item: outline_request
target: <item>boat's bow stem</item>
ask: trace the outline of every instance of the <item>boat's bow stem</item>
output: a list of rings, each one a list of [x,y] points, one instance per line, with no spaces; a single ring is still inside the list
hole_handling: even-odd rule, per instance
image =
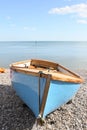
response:
[[[42,100],[41,106],[40,103],[40,78],[42,74],[42,71],[39,71],[39,83],[38,87],[39,99],[39,114],[37,120],[37,122],[38,120],[41,125],[44,120],[43,119],[43,115],[45,107],[46,102],[49,89],[51,76],[50,74],[46,74],[46,78],[47,76],[46,81],[46,82],[43,95]]]

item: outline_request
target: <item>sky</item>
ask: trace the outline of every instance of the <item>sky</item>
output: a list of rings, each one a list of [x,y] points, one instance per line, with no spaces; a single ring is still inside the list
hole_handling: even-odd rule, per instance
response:
[[[87,41],[87,0],[0,0],[0,41]]]

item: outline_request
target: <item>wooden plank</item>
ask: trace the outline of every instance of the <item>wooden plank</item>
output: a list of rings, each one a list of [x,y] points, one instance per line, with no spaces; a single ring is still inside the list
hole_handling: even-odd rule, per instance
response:
[[[32,59],[33,60],[28,60],[20,62],[13,63],[10,67],[12,69],[18,72],[28,74],[34,76],[39,76],[38,73],[40,71],[42,71],[44,74],[41,75],[42,77],[47,78],[47,74],[51,74],[51,80],[58,80],[67,82],[82,83],[83,81],[83,79],[78,75],[69,70],[61,65],[57,64],[56,63],[42,60]],[[31,62],[31,64],[27,69],[24,65],[24,67],[21,67],[21,64],[26,64],[28,63]],[[57,71],[57,69],[59,66],[59,70],[62,69],[62,71],[66,71],[64,72]],[[50,65],[52,67],[51,70],[49,69]],[[34,68],[36,67],[32,65],[40,66],[38,67]],[[46,68],[43,68],[44,65]]]
[[[38,67],[41,67],[51,69],[57,69],[58,68],[58,64],[53,62],[51,62],[44,60],[31,59],[31,65]]]
[[[42,119],[43,115],[43,114],[46,102],[49,89],[50,85],[50,81],[51,75],[48,74],[47,77],[46,84],[44,90],[42,101],[40,109],[40,115]]]
[[[79,77],[81,77],[75,73],[71,71],[65,67],[59,64],[59,68],[60,67],[65,70],[67,71],[74,76]]]
[[[40,110],[40,91],[41,87],[40,84],[40,80],[42,73],[40,70],[38,74],[39,74],[38,86],[38,90],[39,102],[39,112]]]
[[[31,61],[32,60],[24,60],[26,61],[22,61],[16,62],[11,64],[10,66],[13,66],[21,64],[25,64]]]
[[[51,80],[56,80],[68,82],[78,83],[82,83],[83,81],[83,79],[79,77],[68,75],[61,72],[57,71],[56,72],[52,70],[50,71],[49,71],[45,69],[43,70],[42,68],[42,72],[43,72],[41,76],[41,77],[46,78],[47,78],[47,74],[50,74],[51,76]],[[37,68],[31,69],[26,68],[16,67],[12,66],[11,69],[13,69],[13,70],[21,73],[28,74],[34,76],[39,76],[38,72],[39,73],[40,70],[41,72],[41,69],[35,69]]]

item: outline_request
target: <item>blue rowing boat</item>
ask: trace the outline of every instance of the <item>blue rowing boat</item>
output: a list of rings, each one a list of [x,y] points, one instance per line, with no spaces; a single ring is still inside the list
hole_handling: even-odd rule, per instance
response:
[[[49,61],[37,59],[30,59],[32,60],[28,60],[14,63],[10,65],[11,73],[11,80],[13,88],[14,88],[19,96],[33,112],[35,116],[36,117],[40,116],[38,117],[44,118],[50,113],[58,108],[72,99],[72,98],[77,92],[80,87],[80,85],[83,81],[83,80],[80,76],[61,65],[60,64]]]

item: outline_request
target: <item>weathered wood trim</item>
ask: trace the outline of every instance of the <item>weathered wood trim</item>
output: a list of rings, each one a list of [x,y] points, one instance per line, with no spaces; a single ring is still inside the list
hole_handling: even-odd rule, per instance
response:
[[[43,73],[41,76],[41,77],[46,78],[47,78],[47,74],[50,74],[51,76],[51,80],[57,80],[67,82],[80,83],[84,82],[83,81],[83,79],[81,78],[75,77],[77,76],[73,77],[75,76],[70,76],[62,73],[60,72],[56,72],[58,73],[54,72],[50,71],[51,72],[46,71],[42,71]],[[39,78],[39,74],[38,74],[40,70],[35,69],[31,69],[18,67],[11,67],[11,69],[17,72],[26,74],[34,76],[38,76]]]
[[[79,78],[81,77],[79,75],[75,73],[63,66],[59,64],[59,68],[60,67],[65,70],[67,71],[74,76],[78,77]]]
[[[14,65],[24,64],[32,61],[30,60],[26,60],[17,62],[11,64],[10,66],[16,66]]]
[[[39,75],[38,86],[38,91],[39,103],[39,112],[40,110],[40,91],[41,87],[40,84],[40,80],[42,73],[40,70],[38,74]]]
[[[44,60],[35,59],[31,59],[31,65],[38,67],[42,67],[50,69],[50,68],[55,69],[57,70],[58,66],[58,64],[56,63]]]
[[[45,61],[45,64],[44,61],[44,60],[36,60],[33,59],[33,63],[34,61],[36,65],[37,63],[38,65],[41,64],[39,65],[44,66],[43,63],[44,63],[45,65],[45,67],[50,66],[52,67],[50,68],[54,68],[53,67],[57,69],[51,69],[50,69],[42,67],[38,67],[33,66],[33,64],[27,67],[25,66],[26,67],[21,67],[21,64],[25,65],[26,64],[31,62],[32,60],[28,60],[14,63],[9,67],[15,71],[22,73],[27,74],[34,76],[39,76],[38,73],[40,71],[41,71],[44,73],[40,76],[46,78],[47,78],[47,74],[50,74],[51,76],[51,80],[56,80],[68,82],[78,83],[82,83],[83,81],[83,79],[78,75],[74,73],[66,68],[59,64],[57,64],[53,62]],[[57,70],[59,66],[59,71],[57,71]],[[39,64],[38,64],[38,61],[39,61]],[[62,72],[63,70],[65,72]],[[62,68],[62,71],[61,70]]]
[[[46,103],[48,93],[50,85],[50,81],[51,75],[48,74],[47,77],[45,86],[43,96],[41,105],[40,109],[40,113],[39,116],[40,114],[42,119],[44,111],[44,110]]]

